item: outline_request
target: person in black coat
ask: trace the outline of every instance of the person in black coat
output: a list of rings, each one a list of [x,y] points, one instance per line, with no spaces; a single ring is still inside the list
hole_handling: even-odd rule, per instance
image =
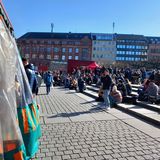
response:
[[[109,74],[109,70],[105,69],[103,73],[103,77],[101,78],[102,82],[103,96],[104,101],[104,105],[103,108],[108,109],[110,109],[110,102],[109,98],[112,82],[112,80]]]
[[[31,90],[33,94],[36,94],[36,92],[38,85],[37,77],[34,69],[34,65],[28,62],[29,61],[25,58],[22,58],[22,60],[26,73],[29,83]]]
[[[85,89],[85,82],[81,76],[78,80],[78,82],[79,92],[83,92]]]

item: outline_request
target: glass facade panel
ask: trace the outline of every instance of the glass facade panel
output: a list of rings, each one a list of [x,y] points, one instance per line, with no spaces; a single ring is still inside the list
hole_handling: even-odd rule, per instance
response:
[[[54,52],[59,52],[59,48],[55,47],[54,50]]]
[[[75,60],[78,60],[79,58],[79,56],[75,56]]]
[[[72,56],[68,56],[68,59],[72,59]]]
[[[65,53],[66,52],[66,48],[62,48],[62,52]]]
[[[75,53],[79,53],[79,48],[76,48],[75,51]]]
[[[72,53],[72,48],[69,48],[69,53]]]
[[[62,58],[63,62],[65,59],[65,55],[63,55]]]

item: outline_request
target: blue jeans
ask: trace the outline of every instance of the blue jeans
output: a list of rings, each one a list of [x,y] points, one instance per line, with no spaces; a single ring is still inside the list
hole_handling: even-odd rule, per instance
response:
[[[106,90],[108,89],[104,90],[103,89],[103,94],[104,102],[106,107],[110,107],[110,102],[109,98],[110,90]]]
[[[47,94],[49,94],[51,85],[46,85],[46,90]]]
[[[111,107],[115,106],[113,105],[116,104],[116,102],[113,97],[109,95],[109,98]]]

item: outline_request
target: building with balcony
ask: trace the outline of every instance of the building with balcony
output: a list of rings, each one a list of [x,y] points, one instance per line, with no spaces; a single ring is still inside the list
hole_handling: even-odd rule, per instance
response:
[[[78,60],[82,60],[86,61],[91,60],[92,47],[91,34],[83,33],[57,33],[37,32],[29,32],[17,39],[18,48],[19,48],[21,55],[27,58],[38,67],[39,70],[46,70],[49,68],[54,70],[56,69],[65,70],[66,72],[67,67],[67,63],[69,59]]]

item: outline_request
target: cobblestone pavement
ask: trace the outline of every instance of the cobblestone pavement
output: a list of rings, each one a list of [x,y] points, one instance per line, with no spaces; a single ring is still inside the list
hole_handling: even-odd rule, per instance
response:
[[[41,106],[41,118],[42,136],[40,140],[40,145],[39,150],[34,159],[43,160],[133,160],[137,159],[138,160],[144,159],[153,160],[151,159],[160,160],[160,143],[159,138],[154,138],[124,122],[119,118],[118,118],[112,114],[117,112],[112,109],[111,112],[107,113],[101,110],[97,110],[93,103],[87,103],[87,101],[76,94],[67,90],[60,88],[54,88],[49,96],[42,94],[46,92],[43,86],[40,91],[40,95],[36,97],[38,102]]]

